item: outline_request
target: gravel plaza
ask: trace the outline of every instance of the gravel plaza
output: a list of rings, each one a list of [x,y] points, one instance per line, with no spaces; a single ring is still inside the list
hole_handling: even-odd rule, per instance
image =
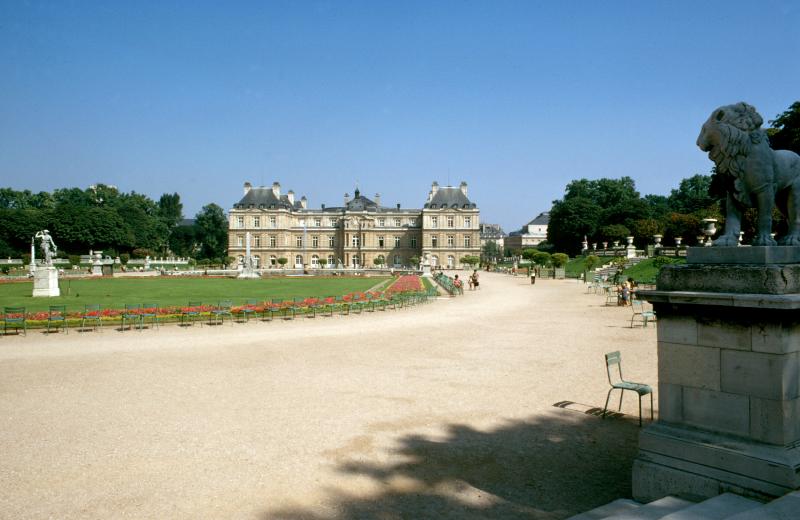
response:
[[[0,338],[0,518],[250,518],[254,519],[563,518],[630,494],[630,468],[637,451],[638,410],[635,396],[626,395],[621,415],[601,421],[600,414],[608,390],[603,353],[620,350],[627,378],[657,387],[656,328],[630,328],[631,308],[604,306],[605,299],[575,281],[538,280],[532,287],[527,278],[481,272],[481,289],[400,310],[271,322],[181,328],[171,324],[158,330],[93,332],[45,335],[40,330]]]

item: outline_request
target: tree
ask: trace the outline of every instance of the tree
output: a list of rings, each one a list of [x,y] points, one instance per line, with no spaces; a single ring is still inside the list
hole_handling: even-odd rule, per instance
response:
[[[215,204],[211,203],[203,207],[199,213],[195,216],[195,227],[196,235],[200,248],[199,256],[202,258],[211,259],[219,261],[223,260],[226,255],[227,250],[228,224],[222,208]]]
[[[688,178],[682,179],[677,189],[672,189],[668,201],[669,208],[673,212],[688,214],[706,210],[713,207],[718,201],[710,195],[710,191],[712,180],[711,175],[702,175],[698,174]]]
[[[467,255],[461,258],[460,257],[460,262],[467,265],[474,266],[480,263],[480,258],[477,256],[471,255]]]
[[[496,258],[501,256],[502,252],[496,241],[492,240],[488,240],[482,249],[482,254],[486,259],[492,258]]]
[[[547,266],[551,261],[551,256],[549,253],[537,251],[533,256],[533,261],[534,263],[543,267]]]
[[[288,263],[288,259],[284,257],[277,258],[277,262],[281,267],[282,268]]]
[[[374,265],[378,266],[379,267],[385,263],[385,259],[384,259],[383,255],[377,255],[379,256],[375,257],[373,261]]]
[[[183,206],[180,200],[180,196],[178,193],[168,194],[164,193],[160,198],[157,205],[158,205],[157,215],[167,226],[170,229],[178,225],[183,218],[183,214],[182,212]]]
[[[180,225],[173,228],[169,236],[169,249],[175,254],[181,257],[185,257],[194,256],[197,252],[199,247],[196,235],[196,229],[195,225],[187,226]]]
[[[600,230],[601,236],[609,240],[622,240],[626,238],[624,237],[630,236],[630,230],[625,226],[621,224],[610,224],[605,226]]]
[[[800,101],[796,101],[785,111],[769,122],[771,126],[767,131],[772,148],[778,150],[784,149],[793,151],[800,154]]]
[[[563,253],[556,253],[551,256],[551,261],[554,267],[558,268],[562,268],[567,264],[569,260],[569,256]]]
[[[522,251],[522,255],[521,253],[522,258],[533,262],[535,255],[539,253],[539,250],[534,248],[527,248],[523,250]]]

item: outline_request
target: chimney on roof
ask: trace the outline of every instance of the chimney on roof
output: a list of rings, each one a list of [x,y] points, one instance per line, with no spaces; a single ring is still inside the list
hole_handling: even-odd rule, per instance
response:
[[[438,182],[434,181],[432,185],[431,189],[429,193],[428,202],[430,202],[436,194],[439,188]]]
[[[293,190],[289,190],[287,193],[287,198],[289,202],[293,207],[294,205],[295,200],[294,198],[294,194]]]
[[[396,206],[398,211],[399,209],[400,211],[401,206],[400,202],[399,204],[398,202]]]
[[[324,210],[325,210],[325,204],[323,204],[325,203],[321,204],[321,209]]]
[[[463,181],[460,184],[460,189],[462,193],[463,193],[466,198],[467,194],[467,183]]]
[[[348,193],[345,193],[344,196],[344,204],[345,206],[349,203],[350,199],[350,197]]]
[[[307,200],[306,196],[302,196],[300,200],[300,202],[302,209],[307,209]]]
[[[376,192],[374,201],[378,207],[379,205],[380,207],[381,198],[379,197],[381,197],[379,193],[377,193]]]
[[[280,184],[277,182],[273,182],[272,189],[273,194],[275,198],[280,198]]]
[[[245,182],[244,185],[244,195],[247,195],[251,189],[252,187],[251,183],[249,182]]]

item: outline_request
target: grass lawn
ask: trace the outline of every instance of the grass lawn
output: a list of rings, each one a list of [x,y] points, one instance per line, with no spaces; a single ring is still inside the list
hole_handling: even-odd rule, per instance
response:
[[[630,268],[625,270],[623,274],[625,279],[631,277],[638,282],[650,284],[654,283],[659,270],[654,264],[655,258],[652,258],[642,261]],[[681,258],[674,262],[680,264],[685,263],[685,259]]]
[[[387,280],[390,277],[336,277],[326,278],[304,277],[283,277],[252,280],[243,280],[224,278],[111,278],[68,280],[60,280],[61,296],[57,298],[32,298],[33,282],[17,282],[0,284],[0,306],[24,306],[28,312],[46,311],[49,305],[66,305],[68,311],[83,311],[85,304],[99,304],[104,308],[121,309],[126,304],[155,303],[162,307],[187,305],[189,300],[215,305],[221,300],[232,300],[234,305],[244,304],[247,299],[267,300],[333,296],[339,296],[358,291],[365,291]]]

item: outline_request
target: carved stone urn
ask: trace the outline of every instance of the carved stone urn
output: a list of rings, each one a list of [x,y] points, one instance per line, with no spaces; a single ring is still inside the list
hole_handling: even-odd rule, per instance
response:
[[[682,238],[683,237],[677,236],[679,237],[674,237],[676,247],[680,247],[681,246]]]
[[[705,243],[706,246],[712,246],[712,237],[717,231],[715,224],[718,222],[717,219],[710,218],[706,218],[702,220],[704,225],[703,234],[707,237],[707,241]]]
[[[653,235],[654,245],[655,248],[659,248],[662,247],[661,241],[662,241],[663,236],[659,234],[655,234],[657,235]]]

